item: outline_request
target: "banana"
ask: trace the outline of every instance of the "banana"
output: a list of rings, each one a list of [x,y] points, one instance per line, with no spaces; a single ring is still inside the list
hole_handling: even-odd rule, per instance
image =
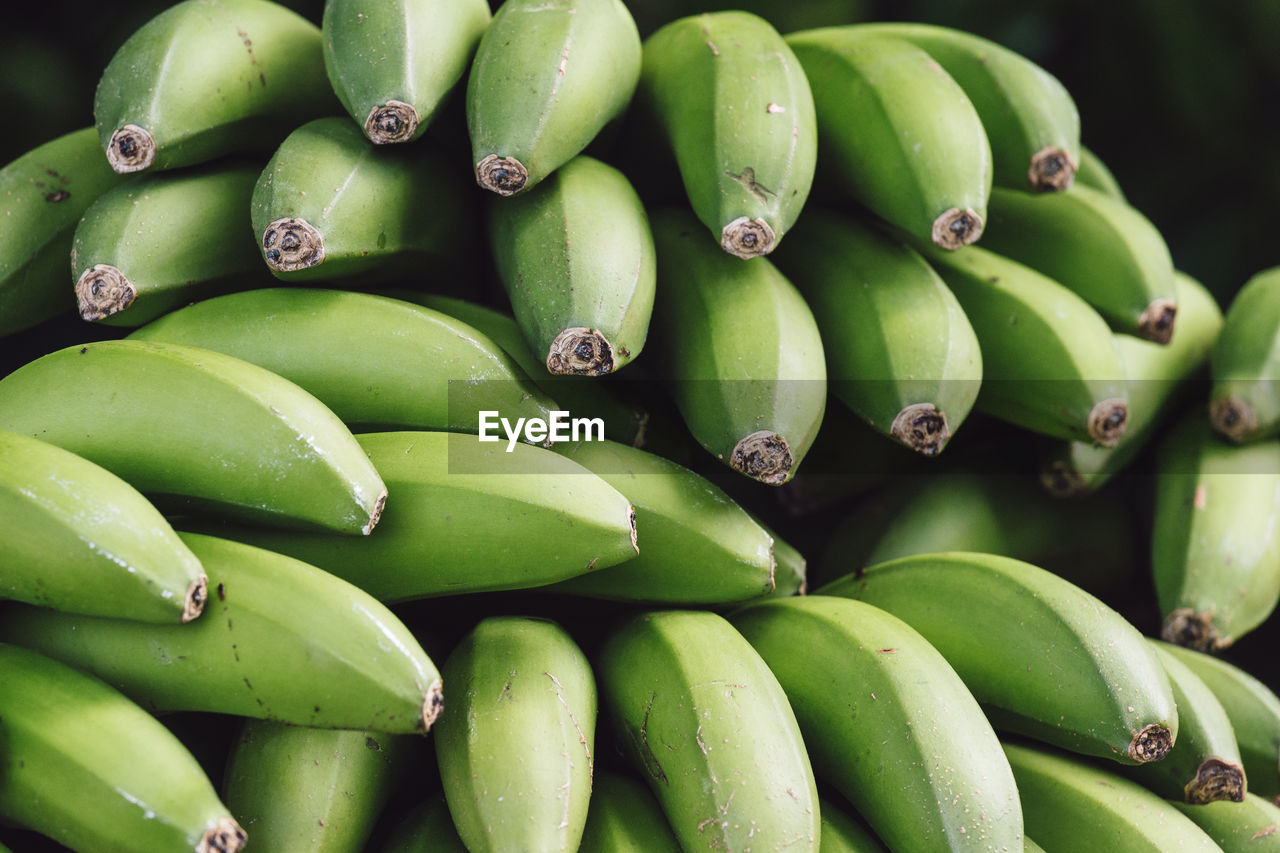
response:
[[[1204,651],[1221,651],[1266,620],[1280,599],[1280,457],[1280,443],[1266,442],[1244,446],[1228,445],[1214,434],[1203,411],[1185,416],[1164,438],[1157,449],[1151,548],[1152,571],[1159,607],[1164,619],[1161,635],[1164,640]]]
[[[1004,557],[968,551],[904,557],[856,572],[817,589],[818,595],[839,595],[865,601],[902,619],[939,650],[983,706],[997,729],[1016,732],[1084,754],[1108,758],[1124,764],[1141,764],[1165,757],[1177,736],[1178,718],[1170,682],[1152,647],[1131,624],[1107,605],[1067,581],[1030,564]]]
[[[982,380],[982,357],[976,335],[957,300],[930,265],[917,252],[849,218],[823,211],[810,214],[805,227],[775,262],[799,289],[816,317],[827,357],[827,371],[832,393],[879,431],[927,456],[939,454],[974,404]]]
[[[154,622],[187,622],[201,615],[207,594],[207,579],[200,562],[163,517],[141,494],[110,472],[61,448],[18,434],[0,431],[0,516],[5,519],[4,545],[0,549],[0,597],[71,612]]]
[[[821,840],[820,853],[886,853],[886,849],[858,820],[841,810],[831,801],[824,798],[821,802]]]
[[[207,300],[170,313],[133,332],[130,338],[201,347],[243,359],[280,375],[314,395],[348,425],[475,432],[479,429],[478,411],[496,411],[514,423],[519,418],[549,418],[557,404],[539,391],[514,360],[484,333],[441,312],[372,294],[300,288],[274,288],[232,294]]]
[[[564,165],[534,191],[523,193],[515,200],[490,205],[490,238],[496,266],[527,344],[540,356],[545,352],[545,369],[554,374],[597,376],[618,370],[640,354],[646,340],[655,292],[656,266],[652,234],[640,198],[621,172],[593,158],[580,155]]]
[[[61,284],[76,224],[95,199],[124,181],[103,161],[94,128],[86,128],[58,137],[22,155],[0,170],[0,200],[6,225],[0,237],[0,338],[21,331],[74,308],[75,300]]]
[[[650,106],[657,126],[674,152],[687,196],[694,212],[726,252],[747,259],[770,253],[798,218],[814,181],[817,151],[817,133],[814,100],[801,64],[771,23],[749,12],[727,11],[680,18],[665,25],[645,39],[639,92]]]
[[[975,242],[982,234],[993,177],[990,145],[978,113],[960,85],[925,51],[900,38],[863,34],[855,25],[802,31],[788,35],[786,41],[799,59],[813,91],[819,129],[820,157],[855,199],[883,219],[921,239],[951,250]]]
[[[326,78],[319,28],[295,12],[268,0],[185,0],[158,14],[130,36],[114,54],[97,86],[92,107],[99,138],[111,167],[120,173],[177,168],[211,160],[228,153],[272,145],[303,121],[333,112],[338,105]]]
[[[993,189],[983,247],[1037,270],[1076,293],[1096,309],[1118,331],[1166,345],[1172,336],[1177,310],[1175,274],[1168,247],[1156,227],[1133,207],[1086,186],[1059,193],[1035,194],[1000,188]]]
[[[376,524],[387,494],[381,478],[344,425],[315,398],[281,377],[243,361],[204,349],[145,341],[111,340],[64,348],[29,363],[0,380],[0,429],[31,435],[74,452],[110,470],[144,493],[171,496],[195,507],[281,523],[306,524],[351,534],[367,534]]]
[[[1280,266],[1256,273],[1235,295],[1227,311],[1224,326],[1211,354],[1212,386],[1209,409],[1215,430],[1232,441],[1243,443],[1274,436],[1280,432],[1280,348],[1280,335],[1275,331],[1280,320]]]
[[[323,57],[329,81],[346,110],[374,144],[401,143],[418,139],[446,98],[463,77],[482,34],[492,17],[487,3],[482,0],[326,0],[322,21]]]
[[[812,769],[793,711],[779,683],[759,655],[723,617],[704,611],[655,611],[636,615],[608,637],[595,663],[603,705],[609,709],[619,744],[656,796],[683,850],[818,851],[820,815]]]
[[[505,447],[482,443],[475,435],[407,431],[359,435],[359,443],[397,496],[378,527],[378,535],[360,539],[324,533],[296,532],[227,525],[211,528],[218,534],[301,559],[351,582],[382,602],[397,602],[426,597],[541,586],[623,562],[638,555],[635,513],[628,500],[605,481],[565,457],[542,448],[511,441]]]
[[[816,436],[826,404],[826,377],[822,341],[812,314],[797,290],[766,258],[745,265],[704,243],[693,216],[670,210],[652,218],[659,261],[659,294],[655,308],[655,327],[661,330],[659,349],[672,392],[690,432],[704,448],[738,472],[766,484],[779,485],[790,479]]]
[[[597,697],[591,666],[571,637],[558,624],[542,618],[513,616],[484,618],[450,654],[443,667],[443,676],[450,684],[453,698],[435,732],[436,753],[445,795],[459,835],[469,851],[577,850],[591,797]]]
[[[1056,751],[1007,742],[1004,748],[1016,779],[1021,798],[1026,831],[1048,853],[1075,853],[1081,850],[1104,850],[1119,853],[1167,853],[1172,850],[1220,851],[1216,844],[1174,805],[1127,779]]]
[[[424,268],[452,263],[458,247],[467,245],[464,223],[469,200],[439,151],[374,146],[352,122],[336,117],[317,119],[295,129],[282,143],[258,178],[251,199],[252,230],[260,242],[262,259],[276,277],[289,281],[329,280],[361,276],[371,280],[397,274],[421,275]]]
[[[471,66],[466,93],[466,117],[478,185],[503,197],[527,190],[579,154],[607,123],[624,112],[636,88],[642,64],[641,41],[633,18],[621,0],[509,0],[501,5],[482,37]]]
[[[148,174],[104,194],[85,213],[77,227],[71,253],[72,278],[81,319],[125,326],[138,326],[182,304],[228,290],[239,290],[272,280],[263,272],[244,220],[260,168],[254,165],[231,163],[168,174]]]
[[[210,577],[211,593],[204,617],[187,625],[161,626],[101,617],[84,617],[23,605],[12,605],[0,625],[2,641],[20,643],[104,679],[151,712],[180,710],[217,712],[323,728],[369,729],[391,733],[427,732],[443,706],[440,678],[434,665],[404,625],[386,608],[356,588],[313,567],[281,555],[214,537],[185,533],[181,537],[203,563]]]
[[[1127,201],[1118,181],[1111,171],[1095,152],[1082,145],[1079,150],[1079,163],[1075,178],[1075,183],[1080,186],[1088,187],[1104,193],[1121,202]]]
[[[222,789],[224,801],[261,850],[339,853],[363,849],[382,808],[406,767],[410,746],[406,736],[388,736],[375,731],[320,729],[260,720],[246,720],[230,753]]]
[[[202,853],[234,853],[244,846],[246,835],[220,800],[203,770],[182,744],[153,717],[100,681],[37,653],[0,643],[0,664],[5,686],[0,695],[0,816],[35,830],[75,850],[102,853],[164,853],[180,849]]]
[[[1225,853],[1272,853],[1280,849],[1280,807],[1250,792],[1241,803],[1218,802],[1194,806],[1174,801],[1173,805],[1193,821],[1220,846]]]
[[[382,846],[377,849],[382,853],[468,853],[458,835],[443,795],[438,793],[429,798],[397,823]]]
[[[579,853],[678,853],[680,847],[653,794],[640,782],[631,776],[605,770],[597,772],[594,779],[587,819],[579,847]]]

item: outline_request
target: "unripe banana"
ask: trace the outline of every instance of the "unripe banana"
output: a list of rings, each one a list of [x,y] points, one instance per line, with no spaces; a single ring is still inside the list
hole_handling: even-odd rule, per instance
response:
[[[771,23],[748,12],[726,11],[681,18],[667,24],[644,40],[640,91],[651,105],[662,133],[674,152],[687,196],[695,213],[726,252],[745,259],[770,253],[796,220],[808,196],[816,168],[817,134],[814,100],[799,61]]]
[[[545,370],[555,374],[598,376],[618,370],[640,354],[645,342],[654,300],[656,269],[653,240],[640,198],[622,173],[592,157],[580,156],[568,162],[538,188],[508,202],[493,203],[490,208],[490,236],[496,266],[526,341],[540,358],[545,353]]]
[[[76,229],[71,254],[71,273],[80,316],[85,320],[135,327],[187,302],[229,290],[243,289],[272,281],[263,271],[245,217],[260,169],[257,165],[232,163],[174,173],[148,174],[104,194],[88,209]]]
[[[1174,801],[1173,805],[1194,822],[1226,853],[1273,853],[1280,850],[1280,807],[1253,793],[1248,793],[1240,803],[1222,801],[1196,806]]]
[[[1075,177],[1075,183],[1104,193],[1121,202],[1127,202],[1126,198],[1117,180],[1111,171],[1101,159],[1090,149],[1082,145],[1079,151],[1079,164]]]
[[[1202,411],[1186,416],[1163,440],[1158,449],[1151,547],[1154,584],[1164,623],[1160,635],[1167,641],[1204,651],[1221,651],[1266,620],[1280,599],[1280,482],[1280,443],[1270,441],[1244,446],[1229,445],[1215,435]]]
[[[1081,753],[1112,759],[1126,765],[1161,760],[1176,740],[1178,719],[1169,679],[1147,640],[1119,614],[1075,585],[1028,563],[989,554],[953,552],[900,558],[849,575],[815,591],[821,595],[840,595],[864,601],[898,616],[938,649],[981,703],[997,729],[1016,732]]]
[[[641,42],[634,20],[621,0],[509,0],[501,5],[482,37],[470,70],[466,95],[466,111],[477,184],[504,197],[527,190],[580,153],[609,121],[621,114],[630,101],[640,75],[642,59]]]
[[[799,59],[812,88],[818,120],[821,156],[857,200],[878,216],[921,239],[952,250],[976,241],[983,231],[992,179],[991,149],[979,115],[959,84],[927,52],[899,38],[863,34],[855,25],[794,32],[785,39]]]
[[[621,747],[655,793],[683,850],[747,850],[786,853],[818,850],[820,826],[816,788],[806,749],[788,699],[764,661],[722,616],[700,611],[658,611],[639,614],[614,633],[601,650],[596,666],[604,706],[609,708]]]
[[[352,534],[367,534],[376,524],[387,493],[379,475],[345,426],[314,397],[281,377],[238,359],[194,347],[143,341],[110,340],[62,349],[29,363],[0,380],[0,429],[31,435],[74,452],[110,470],[142,492],[172,496],[190,506],[281,523],[305,524]]]
[[[441,681],[434,665],[404,625],[385,607],[348,583],[288,557],[213,537],[185,533],[181,535],[209,572],[211,593],[204,617],[187,625],[152,625],[100,617],[83,617],[22,605],[11,605],[0,624],[2,641],[22,644],[104,679],[153,713],[178,710],[208,711],[324,728],[368,729],[392,733],[421,733],[428,730],[442,708]]]
[[[706,244],[692,216],[672,211],[652,218],[659,259],[659,294],[655,308],[661,334],[658,345],[677,405],[691,433],[706,450],[740,473],[773,486],[790,480],[817,433],[826,402],[826,374],[822,343],[813,315],[794,286],[765,258],[745,265]]]
[[[1280,369],[1280,335],[1276,332],[1280,319],[1280,267],[1274,267],[1254,275],[1234,297],[1228,309],[1224,326],[1211,355],[1212,388],[1209,409],[1214,428],[1222,435],[1239,444],[1280,434]]]
[[[468,853],[458,835],[443,794],[437,793],[399,822],[391,832],[385,844],[379,848],[380,853]]]
[[[21,331],[74,308],[74,299],[62,282],[76,224],[96,198],[123,181],[103,160],[94,129],[85,128],[57,138],[24,154],[0,170],[0,201],[6,226],[0,237],[0,338]]]
[[[760,655],[778,679],[796,715],[817,774],[849,800],[890,848],[914,851],[1021,850],[1023,839],[1017,789],[997,738],[974,697],[940,653],[902,620],[862,602],[820,595],[751,604],[732,613],[730,621]]]
[[[42,833],[75,850],[98,853],[166,853],[180,849],[200,853],[234,853],[243,847],[246,838],[195,759],[161,723],[107,685],[45,656],[7,644],[0,644],[0,669],[5,675],[0,697],[0,816]]]
[[[587,820],[579,847],[579,853],[678,853],[680,847],[653,794],[640,782],[631,776],[609,771],[599,771],[594,778]]]
[[[540,618],[511,616],[485,618],[455,648],[442,667],[453,697],[435,732],[436,751],[444,792],[459,835],[472,853],[495,851],[576,851],[584,828],[591,793],[596,714],[596,686],[588,660],[569,635],[556,623]]]
[[[3,545],[0,549],[0,597],[65,611],[153,622],[187,622],[201,615],[207,594],[207,579],[200,562],[160,514],[141,494],[110,472],[61,448],[18,434],[0,431],[0,517],[4,518]]]
[[[112,167],[119,173],[176,168],[210,160],[230,152],[271,146],[303,121],[332,112],[337,105],[325,74],[319,29],[296,12],[268,0],[186,0],[158,14],[130,36],[111,59],[98,84],[92,108],[100,142]]]
[[[929,457],[940,452],[971,409],[978,394],[982,376],[982,359],[976,335],[955,297],[928,263],[914,250],[850,218],[824,212],[811,213],[805,228],[775,261],[800,290],[818,322],[827,359],[827,371],[832,393],[879,431]]]
[[[837,808],[833,801],[823,798],[821,802],[821,840],[820,853],[886,853],[886,848],[853,817]],[[1028,843],[1027,850],[1032,850]]]
[[[322,22],[323,56],[329,81],[342,104],[371,141],[378,144],[409,142],[420,137],[449,93],[462,78],[491,15],[487,2],[478,0],[326,0]]]

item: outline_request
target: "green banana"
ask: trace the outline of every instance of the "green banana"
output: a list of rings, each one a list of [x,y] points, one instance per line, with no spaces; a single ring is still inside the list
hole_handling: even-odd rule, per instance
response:
[[[252,231],[259,238],[263,260],[276,277],[294,282],[357,277],[378,278],[396,274],[421,274],[424,267],[450,262],[457,246],[466,245],[465,215],[469,200],[439,151],[380,147],[368,141],[358,127],[340,117],[316,119],[294,130],[282,143],[258,178],[251,199]]]
[[[585,825],[592,782],[597,697],[593,672],[584,654],[560,625],[542,618],[511,616],[485,618],[453,649],[442,669],[454,697],[435,730],[436,753],[445,795],[459,835],[469,851],[576,850]]]
[[[1081,850],[1105,850],[1114,853],[1167,853],[1172,850],[1220,851],[1210,838],[1172,804],[1131,781],[1058,752],[1007,742],[1004,748],[1015,776],[1021,799],[1026,830],[1047,853],[1074,853]]]
[[[443,703],[438,671],[416,640],[390,611],[356,588],[313,567],[281,555],[214,537],[185,533],[181,537],[205,565],[212,591],[203,617],[187,625],[161,626],[100,617],[83,617],[22,605],[12,605],[0,623],[2,641],[20,643],[104,679],[150,711],[210,711],[309,726],[411,733],[428,731]]]
[[[1198,825],[1226,853],[1272,853],[1280,849],[1280,807],[1253,793],[1248,793],[1241,803],[1218,802],[1194,806],[1174,801],[1173,805]]]
[[[610,635],[595,662],[603,706],[609,708],[619,744],[656,796],[683,850],[818,851],[820,829],[817,792],[806,749],[788,699],[764,661],[723,617],[703,611],[658,611],[639,614]]]
[[[644,41],[640,92],[650,105],[658,126],[673,151],[691,207],[726,252],[747,259],[770,253],[798,218],[814,181],[817,151],[817,133],[814,100],[801,64],[770,22],[744,11],[726,11],[679,18],[654,32]]]
[[[991,195],[983,247],[1040,271],[1082,297],[1119,331],[1167,345],[1173,333],[1177,311],[1175,274],[1169,249],[1156,227],[1133,207],[1085,186],[1058,193],[1034,194],[996,187]]]
[[[466,115],[477,184],[504,197],[529,189],[582,151],[607,123],[625,111],[638,82],[642,60],[641,40],[632,16],[621,0],[508,0],[501,5],[481,39],[470,70],[466,95]]]
[[[0,643],[0,669],[4,674],[4,687],[0,694],[0,816],[40,832],[77,851],[101,853],[162,853],[184,849],[198,853],[234,853],[243,847],[246,836],[217,795],[203,770],[182,744],[154,718],[102,682],[35,652]]]
[[[605,770],[598,772],[594,779],[586,824],[578,850],[582,853],[678,853],[680,847],[653,794],[640,782],[631,776]]]
[[[255,281],[268,282],[243,221],[260,167],[234,163],[168,174],[146,175],[104,194],[87,210],[76,229],[71,254],[72,277],[80,316],[85,320],[125,326],[137,326],[187,302],[223,291],[252,287]]]
[[[623,562],[637,555],[635,513],[627,499],[606,482],[569,459],[545,449],[502,438],[507,447],[485,445],[475,436],[454,433],[405,431],[358,435],[358,441],[396,496],[378,529],[378,535],[360,539],[323,533],[293,532],[246,526],[218,526],[213,532],[306,561],[349,581],[385,603],[428,597],[541,586]]]
[[[812,87],[819,126],[820,156],[853,197],[881,218],[924,240],[952,250],[975,242],[983,233],[987,203],[993,180],[991,150],[980,116],[962,88],[929,54],[904,39],[864,34],[854,25],[794,32],[785,38],[801,64]]]
[[[496,266],[526,341],[536,354],[546,353],[545,369],[551,373],[596,376],[620,369],[641,353],[646,338],[654,300],[656,269],[653,240],[640,198],[621,172],[591,157],[579,156],[565,164],[537,188],[509,201],[490,205],[490,237]]]
[[[1211,355],[1212,386],[1209,409],[1214,428],[1230,440],[1241,443],[1274,436],[1280,432],[1280,337],[1276,330],[1280,317],[1280,267],[1274,267],[1255,274],[1235,295],[1227,311],[1225,323]]]
[[[1126,429],[1127,407],[1123,367],[1110,330],[1100,315],[1074,292],[1030,268],[981,248],[971,247],[964,252],[924,251],[958,300],[978,336],[983,358],[983,381],[976,403],[978,409],[1020,426],[1049,436],[1114,446]]]
[[[831,801],[824,798],[821,802],[821,840],[820,853],[886,853],[886,849],[858,820],[841,810]]]
[[[957,300],[930,265],[913,250],[851,219],[823,211],[811,214],[794,242],[777,255],[777,264],[801,292],[817,319],[827,359],[827,372],[832,393],[877,430],[930,457],[940,452],[973,406],[982,380],[982,357],[976,335]]]
[[[818,595],[839,595],[864,601],[901,618],[940,651],[982,705],[998,730],[1016,732],[1087,755],[1095,755],[1131,765],[1163,759],[1177,736],[1178,718],[1169,680],[1152,647],[1121,615],[1073,584],[1026,562],[988,554],[951,552],[900,558],[856,572],[817,589]]]
[[[415,809],[392,829],[384,845],[377,849],[382,853],[468,853],[459,837],[443,795],[436,794]]]
[[[679,410],[695,439],[718,459],[744,475],[773,486],[790,480],[818,432],[826,402],[826,375],[822,342],[813,315],[794,286],[765,258],[744,265],[705,243],[691,215],[673,211],[652,217],[659,260],[659,292],[654,315],[661,332],[659,347]]]
[[[487,1],[477,0],[326,0],[322,22],[323,56],[328,79],[344,107],[372,142],[379,144],[408,142],[418,138],[466,71],[481,35],[492,18]]]
[[[890,848],[916,851],[1015,850],[1022,848],[1022,822],[1014,781],[995,734],[974,697],[940,653],[901,619],[862,602],[822,595],[749,604],[731,614],[730,622],[756,650],[780,682],[796,715],[817,774],[849,800]]]
[[[295,12],[269,0],[185,0],[158,14],[130,36],[111,58],[96,88],[93,109],[98,136],[110,164],[119,173],[176,168],[211,160],[228,153],[273,144],[303,121],[332,112],[337,105],[325,74],[319,28]]]
[[[283,523],[307,524],[351,534],[367,534],[377,522],[387,493],[380,477],[346,427],[314,397],[281,377],[243,361],[204,349],[145,341],[111,340],[64,348],[29,363],[0,380],[0,429],[31,435],[74,452],[110,470],[144,493],[177,497],[192,506]]]
[[[514,422],[519,418],[549,418],[556,406],[488,335],[443,313],[385,297],[347,291],[276,288],[237,293],[211,299],[177,310],[133,332],[130,338],[202,347],[243,359],[282,376],[314,395],[348,425],[447,430],[470,433],[479,430],[478,412],[495,411]]]
[[[207,594],[207,578],[198,559],[182,542],[161,514],[137,491],[110,472],[61,448],[19,434],[0,431],[0,514],[5,520],[4,544],[0,551],[0,597],[65,611],[153,622],[187,622],[201,615]]]
[[[1221,651],[1266,620],[1280,599],[1280,454],[1280,444],[1271,441],[1245,446],[1227,445],[1215,435],[1202,411],[1183,418],[1158,446],[1151,546],[1152,573],[1163,622],[1162,639],[1203,651]]]
[[[0,338],[21,331],[74,308],[75,299],[61,284],[76,224],[95,199],[123,181],[103,160],[95,129],[86,128],[56,138],[24,154],[0,169],[0,202],[3,206],[6,226],[0,237]]]
[[[1088,187],[1104,193],[1121,202],[1127,201],[1118,181],[1111,171],[1095,152],[1082,145],[1079,151],[1079,163],[1075,178],[1075,183],[1080,186]]]

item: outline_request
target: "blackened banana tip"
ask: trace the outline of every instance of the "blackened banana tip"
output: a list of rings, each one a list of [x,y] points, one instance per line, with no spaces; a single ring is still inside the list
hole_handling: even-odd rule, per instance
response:
[[[776,237],[773,229],[764,219],[741,216],[724,226],[721,235],[721,246],[727,253],[743,259],[748,259],[769,254],[776,244]]]
[[[546,365],[549,372],[556,375],[573,375],[600,376],[612,372],[614,368],[613,347],[602,333],[585,327],[573,327],[561,331],[550,345]]]
[[[932,403],[918,403],[906,406],[897,415],[891,424],[890,433],[898,441],[910,448],[926,456],[935,456],[943,449],[950,437],[950,431],[945,414]]]
[[[378,497],[375,502],[368,521],[361,531],[362,535],[369,535],[377,525],[384,509],[388,493],[384,490]]]
[[[234,819],[228,817],[220,820],[204,834],[196,848],[196,853],[236,853],[244,848],[247,838],[246,833]]]
[[[1088,486],[1087,482],[1077,469],[1065,461],[1057,460],[1046,465],[1041,469],[1040,480],[1043,487],[1049,494],[1056,498],[1070,498],[1084,494],[1087,490]]]
[[[207,576],[202,572],[190,585],[187,591],[181,616],[182,624],[192,621],[201,615],[207,598]]]
[[[423,729],[424,733],[430,732],[433,725],[444,709],[444,700],[441,680],[437,679],[428,688],[423,705]]]
[[[1045,192],[1063,191],[1070,188],[1079,165],[1066,150],[1049,145],[1035,153],[1032,157],[1028,172],[1028,179],[1031,187],[1036,191]]]
[[[373,107],[370,111],[364,125],[365,134],[374,144],[387,144],[409,142],[415,137],[419,123],[418,113],[413,105],[397,100],[392,99],[381,105]]]
[[[1250,437],[1258,428],[1256,412],[1249,402],[1239,397],[1228,396],[1211,399],[1209,406],[1210,420],[1215,431],[1233,442],[1240,443]]]
[[[1171,299],[1154,299],[1142,313],[1139,318],[1138,329],[1139,335],[1145,339],[1161,345],[1168,345],[1173,335],[1177,310],[1175,302]]]
[[[1208,757],[1199,765],[1195,778],[1188,782],[1184,789],[1185,802],[1192,805],[1203,805],[1217,801],[1243,802],[1246,787],[1243,768],[1238,764],[1228,762],[1216,757]]]
[[[1152,723],[1145,726],[1133,736],[1128,749],[1129,758],[1140,764],[1162,760],[1173,746],[1173,736],[1169,729],[1164,725]]]
[[[984,220],[973,210],[962,210],[952,207],[937,217],[933,223],[931,235],[933,243],[945,249],[954,250],[973,243],[979,239],[984,229]]]
[[[112,265],[98,264],[85,270],[78,279],[74,288],[81,318],[87,321],[94,321],[103,319],[129,307],[136,298],[136,289],[122,271]]]
[[[1089,436],[1098,444],[1104,447],[1114,447],[1126,431],[1128,416],[1127,403],[1121,398],[1108,398],[1096,404],[1088,415],[1087,428]]]
[[[519,160],[509,157],[502,157],[491,153],[479,161],[475,167],[477,184],[482,187],[504,197],[513,195],[525,188],[528,180],[528,170]]]
[[[1230,644],[1219,640],[1218,631],[1214,625],[1211,613],[1198,613],[1190,608],[1176,608],[1166,617],[1161,630],[1161,639],[1170,643],[1206,653],[1212,653]]]
[[[128,123],[114,132],[108,145],[106,153],[109,163],[115,172],[125,174],[144,170],[151,166],[154,160],[156,149],[154,138],[148,130]]]
[[[292,272],[315,266],[323,262],[325,255],[323,235],[314,226],[302,219],[289,217],[272,221],[263,232],[262,244],[265,262],[274,270],[280,272]]]
[[[770,485],[781,485],[789,479],[794,462],[788,442],[781,435],[769,430],[761,430],[752,433],[739,440],[731,453],[730,464],[732,468],[749,477]]]

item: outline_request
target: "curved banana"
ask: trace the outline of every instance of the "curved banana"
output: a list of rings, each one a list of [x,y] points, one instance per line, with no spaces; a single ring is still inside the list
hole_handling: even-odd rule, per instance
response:
[[[383,845],[377,849],[382,853],[468,853],[458,835],[443,794],[437,792],[394,825]]]
[[[595,773],[586,824],[578,849],[580,853],[679,853],[680,847],[654,795],[639,781],[631,776],[606,770]]]
[[[1082,145],[1079,150],[1079,163],[1075,178],[1075,183],[1104,193],[1121,202],[1127,201],[1118,181],[1111,171],[1095,152]]]
[[[1219,801],[1203,805],[1191,805],[1174,801],[1173,805],[1194,822],[1226,853],[1273,853],[1280,850],[1280,807],[1264,798],[1249,792],[1241,803]]]
[[[1211,355],[1212,386],[1209,409],[1214,429],[1232,441],[1243,443],[1270,437],[1280,432],[1280,336],[1276,331],[1280,318],[1280,266],[1256,274],[1237,292],[1228,308],[1224,325]]]
[[[840,809],[830,800],[823,798],[821,802],[821,842],[820,853],[886,853],[886,848],[856,819]],[[1028,842],[1027,851],[1032,849]]]

